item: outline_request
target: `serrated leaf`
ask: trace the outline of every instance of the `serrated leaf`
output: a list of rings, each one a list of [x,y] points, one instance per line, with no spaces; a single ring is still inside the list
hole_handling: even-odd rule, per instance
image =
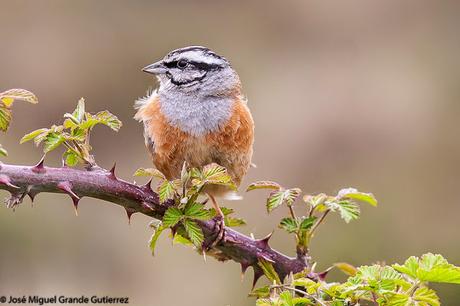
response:
[[[339,263],[334,263],[334,266],[340,270],[344,273],[350,276],[355,276],[357,272],[357,268],[350,264],[343,262],[337,262]]]
[[[277,284],[281,284],[280,278],[279,277],[271,262],[268,261],[262,258],[259,258],[258,260],[258,264],[261,268],[264,274],[272,283],[274,282]]]
[[[149,241],[149,246],[153,257],[155,254],[155,249],[157,241],[161,234],[161,233],[167,228],[163,226],[159,226],[159,227],[155,229]]]
[[[306,231],[310,229],[313,225],[317,218],[318,217],[312,216],[311,217],[305,218],[302,220],[299,226],[299,229],[302,231]]]
[[[285,218],[284,218],[280,221],[279,228],[286,230],[289,233],[293,233],[297,231],[297,225],[296,221],[293,218],[287,217]]]
[[[404,265],[394,264],[392,268],[402,273],[406,274],[415,279],[422,281],[430,282],[449,283],[460,284],[460,268],[448,263],[446,259],[441,255],[437,254],[428,253],[419,258],[413,256],[407,259]]]
[[[225,225],[228,227],[237,227],[241,226],[246,225],[246,221],[243,219],[239,218],[235,218],[226,216],[224,220]]]
[[[188,217],[193,219],[204,220],[208,220],[212,217],[209,211],[205,209],[203,204],[195,202],[190,202],[188,203],[187,203],[184,210],[184,214]]]
[[[333,200],[335,201],[326,201],[325,204],[327,207],[333,211],[339,211],[341,218],[347,223],[348,223],[352,220],[358,219],[360,215],[360,210],[359,206],[355,203],[349,200],[341,200],[337,201]]]
[[[328,198],[326,194],[322,193],[321,194],[315,195],[306,195],[303,197],[303,201],[309,204],[313,207],[317,207],[319,205],[323,204],[326,199]]]
[[[33,139],[39,135],[48,131],[49,130],[45,128],[41,128],[33,131],[23,136],[20,141],[20,144],[24,143]]]
[[[173,240],[173,244],[179,244],[188,246],[194,244],[191,241],[180,234],[178,233],[177,232],[174,236]]]
[[[65,162],[66,165],[71,167],[77,165],[80,159],[80,158],[75,152],[68,150],[63,154],[63,158]]]
[[[0,131],[6,132],[8,130],[12,117],[12,115],[11,110],[5,107],[0,106]]]
[[[440,306],[440,303],[439,298],[434,290],[430,289],[426,287],[417,288],[413,295],[413,299],[416,303],[416,305],[425,306]]]
[[[0,93],[0,100],[8,107],[10,107],[15,100],[19,100],[27,102],[34,104],[38,103],[38,99],[32,92],[22,89],[11,89]]]
[[[117,131],[121,128],[122,124],[120,120],[114,115],[107,111],[102,111],[94,115],[92,115],[88,113],[85,114],[85,120],[79,125],[81,128],[86,130],[91,129],[95,126],[99,124],[102,124],[107,126],[111,128],[112,130]]]
[[[270,296],[270,287],[268,286],[262,286],[264,287],[257,288],[252,290],[249,294],[249,296],[254,297],[262,298],[266,298]]]
[[[281,188],[281,187],[278,183],[271,181],[258,181],[252,183],[247,187],[246,192],[253,190],[260,189],[269,189],[280,190]]]
[[[204,166],[202,172],[202,179],[203,183],[207,184],[218,185],[223,185],[228,187],[233,190],[236,190],[236,186],[225,168],[217,164],[214,163]]]
[[[171,207],[167,209],[163,217],[162,223],[163,221],[163,226],[168,227],[172,227],[174,226],[182,220],[183,215],[180,209],[179,209],[175,207]]]
[[[291,188],[293,189],[288,189],[284,190],[274,191],[270,193],[267,199],[266,206],[268,213],[272,212],[275,209],[280,206],[284,203],[291,205],[300,194],[301,190],[298,188]]]
[[[166,180],[166,178],[164,174],[160,171],[158,169],[150,168],[138,168],[134,174],[132,175],[135,176],[149,176],[157,178],[162,180]]]
[[[192,242],[195,246],[201,246],[204,240],[204,236],[202,231],[201,229],[195,221],[189,219],[185,219],[183,224],[187,233],[187,234]]]
[[[158,189],[158,193],[160,202],[163,203],[168,200],[173,198],[178,186],[175,181],[172,181],[164,180],[159,184]]]
[[[84,98],[80,98],[77,104],[77,106],[73,113],[72,112],[72,117],[79,123],[80,123],[84,120],[85,114],[85,100]]]
[[[55,149],[61,145],[65,140],[65,138],[60,134],[52,132],[54,133],[48,133],[44,140],[44,152],[47,153]]]
[[[359,192],[357,189],[353,188],[344,188],[346,189],[342,189],[338,192],[337,197],[339,199],[343,199],[347,198],[350,199],[357,200],[368,203],[373,206],[377,206],[377,201],[375,197],[374,197],[372,193],[367,193]]]

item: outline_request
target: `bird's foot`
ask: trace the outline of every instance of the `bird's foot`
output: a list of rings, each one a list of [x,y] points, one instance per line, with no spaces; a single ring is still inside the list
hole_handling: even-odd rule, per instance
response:
[[[218,244],[224,240],[225,236],[225,226],[224,217],[220,215],[218,215],[213,218],[214,222],[215,220],[214,233],[215,233],[208,241],[203,243],[203,250],[206,252],[213,248]]]

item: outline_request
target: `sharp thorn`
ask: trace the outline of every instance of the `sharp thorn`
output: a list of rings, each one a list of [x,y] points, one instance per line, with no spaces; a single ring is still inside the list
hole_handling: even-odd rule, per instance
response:
[[[20,187],[15,185],[11,183],[11,181],[9,177],[5,175],[0,175],[0,183],[1,185],[5,185],[12,188],[16,189],[20,189]]]
[[[128,218],[128,225],[131,225],[131,217],[136,211],[129,208],[125,208],[126,213]]]
[[[145,184],[140,186],[141,190],[142,188],[143,190],[148,192],[153,191],[151,188],[152,179],[154,178],[152,178]]]
[[[256,245],[261,248],[264,249],[270,248],[269,244],[269,240],[270,240],[274,232],[273,230],[271,233],[270,233],[265,237],[261,239],[255,241]]]
[[[317,274],[318,278],[322,281],[324,281],[326,277],[330,271],[333,267],[329,267],[329,268],[322,272],[318,273]]]
[[[116,165],[116,161],[110,170],[109,177],[109,178],[115,180],[117,180],[117,178],[115,174]]]
[[[67,168],[68,166],[65,159],[63,157],[62,160],[62,166],[63,168]]]
[[[263,272],[261,268],[256,265],[257,266],[253,266],[254,272],[254,277],[252,285],[252,290],[254,289],[257,282],[260,278],[261,277],[263,276]]]
[[[44,173],[45,171],[44,164],[45,156],[47,155],[43,155],[41,159],[36,165],[32,167],[32,171],[36,173]]]
[[[246,262],[244,261],[240,263],[241,267],[241,282],[243,282],[245,273],[250,265]]]
[[[73,192],[71,183],[68,181],[62,181],[57,184],[57,188],[61,190],[70,195],[73,201],[76,201],[73,199],[80,200],[80,197]]]

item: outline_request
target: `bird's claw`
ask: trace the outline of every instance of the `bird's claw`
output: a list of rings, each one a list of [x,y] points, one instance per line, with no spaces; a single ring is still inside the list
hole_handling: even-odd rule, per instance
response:
[[[203,250],[206,252],[213,248],[218,244],[224,240],[225,234],[225,226],[224,217],[218,215],[212,219],[215,221],[214,231],[215,235],[207,242],[203,243]]]

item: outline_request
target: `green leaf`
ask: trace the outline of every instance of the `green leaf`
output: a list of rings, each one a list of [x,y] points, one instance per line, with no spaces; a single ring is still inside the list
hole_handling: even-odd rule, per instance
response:
[[[65,138],[60,134],[52,132],[47,135],[44,141],[44,152],[47,153],[55,149],[61,145],[65,140]]]
[[[190,202],[186,204],[184,212],[185,215],[193,219],[204,220],[208,220],[212,217],[209,211],[205,209],[203,204],[195,202]]]
[[[293,298],[292,293],[288,291],[284,291],[279,294],[279,301],[283,303],[280,305],[287,306],[293,306],[292,300]]]
[[[171,207],[167,209],[163,217],[163,226],[167,227],[171,227],[175,226],[178,222],[180,222],[183,216],[182,212],[177,208],[175,207]]]
[[[71,167],[77,165],[80,159],[79,155],[73,151],[68,150],[63,154],[63,158],[65,162],[66,165]]]
[[[173,240],[173,244],[180,244],[188,246],[194,244],[191,241],[180,234],[178,233],[177,232],[174,236]]]
[[[373,194],[360,192],[356,189],[354,188],[347,188],[339,191],[337,197],[339,199],[347,199],[345,198],[362,201],[368,203],[373,206],[377,206],[377,201]]]
[[[352,220],[358,219],[360,215],[360,210],[359,206],[355,203],[349,200],[341,200],[337,201],[333,200],[335,201],[326,201],[325,204],[327,207],[333,211],[339,211],[341,218],[347,223],[348,223]]]
[[[319,205],[323,204],[326,199],[328,198],[326,194],[322,193],[321,194],[315,195],[314,196],[310,195],[305,195],[303,198],[304,202],[308,203],[309,204],[313,207],[315,208],[316,207]]]
[[[159,199],[161,203],[163,203],[169,199],[172,199],[178,187],[175,181],[172,181],[164,180],[159,184],[158,189]]]
[[[312,216],[304,219],[303,219],[301,223],[300,224],[299,229],[302,231],[306,231],[310,229],[313,225],[317,218],[318,217]]]
[[[157,241],[161,234],[166,228],[167,227],[161,226],[157,226],[159,227],[155,229],[149,241],[149,246],[153,257],[155,254],[155,249]]]
[[[150,168],[138,168],[134,174],[134,176],[149,176],[157,178],[162,180],[166,180],[166,178],[164,174],[160,171],[158,169]]]
[[[11,89],[0,93],[0,100],[8,107],[10,107],[14,101],[15,100],[19,100],[27,102],[34,104],[38,103],[38,99],[32,92],[22,89]]]
[[[6,132],[8,129],[12,118],[12,114],[10,109],[6,108],[7,107],[0,106],[0,131]]]
[[[0,156],[4,156],[4,157],[8,156],[7,150],[5,149],[0,145]]]
[[[249,294],[249,296],[261,298],[266,298],[270,296],[270,287],[268,286],[262,286],[264,287],[257,288],[252,290]]]
[[[440,306],[440,301],[435,291],[426,287],[423,287],[419,288],[415,291],[413,296],[413,300],[417,302],[416,305],[425,306]]]
[[[225,225],[228,227],[237,227],[241,226],[246,225],[246,221],[243,219],[239,218],[235,218],[226,216],[224,220]]]
[[[266,205],[268,213],[272,212],[275,209],[280,206],[284,203],[291,205],[300,194],[301,192],[302,191],[298,188],[291,188],[293,189],[288,189],[284,190],[274,191],[269,194]]]
[[[118,132],[119,130],[122,126],[122,122],[114,115],[108,111],[102,111],[100,112],[99,112],[95,115],[95,119],[99,122],[97,123],[103,124],[115,131]]]
[[[185,219],[184,222],[184,226],[187,233],[190,239],[195,246],[199,246],[203,243],[204,239],[204,237],[203,233],[201,229],[195,221],[189,219]]]
[[[77,104],[77,106],[73,113],[72,112],[72,117],[79,123],[81,123],[83,121],[85,114],[85,99],[81,97]]]
[[[218,164],[213,163],[203,167],[202,174],[204,184],[222,185],[226,186],[232,189],[232,190],[236,190],[236,186],[233,181],[231,177],[228,173],[226,169]]]
[[[264,274],[272,283],[274,282],[277,284],[281,284],[281,283],[280,279],[271,262],[268,261],[262,258],[259,258],[258,260],[258,264],[261,268]]]
[[[258,181],[253,183],[252,183],[247,187],[246,192],[258,189],[269,189],[280,190],[281,188],[281,187],[278,183],[271,181]]]
[[[406,274],[415,279],[422,281],[430,282],[449,283],[460,284],[460,268],[448,263],[446,259],[441,255],[437,254],[428,253],[419,258],[413,256],[407,259],[404,265],[394,264],[392,268],[402,273]]]
[[[285,230],[289,233],[293,233],[297,231],[297,225],[296,221],[292,218],[288,217],[281,219],[279,226],[278,227]]]
[[[344,273],[350,276],[355,276],[357,272],[357,268],[350,264],[343,262],[337,262],[339,263],[334,263],[334,267],[338,268],[340,270]]]
[[[46,132],[48,132],[48,129],[44,128],[42,128],[33,131],[23,136],[20,141],[20,144],[24,143],[33,139],[37,137],[37,136]]]

